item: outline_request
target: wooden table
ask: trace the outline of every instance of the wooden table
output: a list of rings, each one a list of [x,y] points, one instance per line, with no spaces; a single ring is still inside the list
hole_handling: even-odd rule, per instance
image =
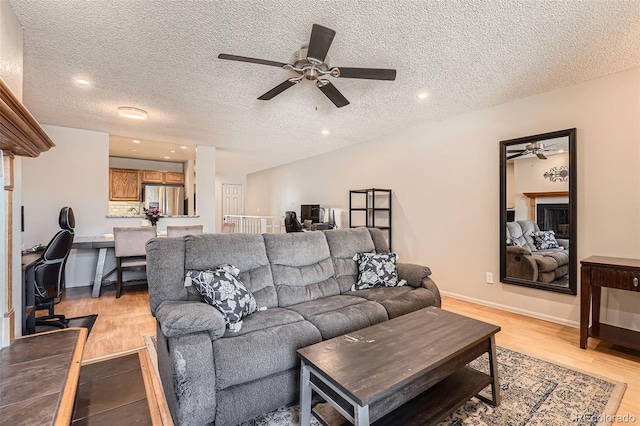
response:
[[[8,425],[69,425],[71,421],[79,377],[83,351],[88,332],[86,328],[69,328],[15,339],[10,346],[0,350],[0,423]]]
[[[370,327],[297,350],[298,355],[301,359],[301,426],[310,425],[312,390],[317,393],[328,403],[315,405],[312,413],[326,424],[343,424],[345,418],[357,426],[373,424],[379,425],[425,425],[439,422],[487,386],[491,385],[491,397],[478,395],[496,406],[500,403],[496,354],[494,337],[500,327],[435,308],[429,307]],[[484,353],[488,353],[490,375],[484,374],[465,365]]]
[[[581,297],[580,320],[580,348],[586,349],[589,336],[612,342],[613,343],[640,351],[640,332],[600,323],[601,289],[603,287],[636,292],[640,292],[640,260],[621,258],[597,256],[593,256],[581,261]]]

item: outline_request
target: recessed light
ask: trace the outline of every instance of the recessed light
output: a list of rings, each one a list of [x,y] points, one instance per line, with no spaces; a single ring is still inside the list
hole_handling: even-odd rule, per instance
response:
[[[170,157],[168,156],[164,156],[164,159],[170,159]]]
[[[172,153],[176,153],[176,151],[175,150],[171,150],[168,152]]]
[[[420,93],[417,95],[418,99],[422,99],[422,100],[427,98],[428,96],[428,94],[424,92],[422,93]]]
[[[326,129],[322,129],[324,130],[321,130],[321,132],[323,135],[327,135],[330,134],[330,131]]]
[[[133,107],[118,107],[118,115],[122,117],[131,119],[140,120],[147,120],[147,112],[141,109]]]
[[[563,153],[566,151],[564,149],[560,149],[559,148],[558,153]]]
[[[132,143],[136,144],[140,144],[142,142],[139,140],[135,139],[131,141],[133,142]]]
[[[187,148],[187,146],[180,146],[181,149],[186,150]]]
[[[82,79],[78,79],[74,80],[79,84],[85,86],[90,84],[89,81]]]
[[[137,149],[129,149],[130,152],[137,152]]]

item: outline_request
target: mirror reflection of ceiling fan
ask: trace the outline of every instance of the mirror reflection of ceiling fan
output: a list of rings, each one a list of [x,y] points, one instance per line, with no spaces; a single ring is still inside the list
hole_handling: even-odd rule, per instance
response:
[[[513,159],[522,156],[530,154],[534,154],[540,159],[547,159],[547,157],[542,153],[552,151],[550,147],[557,145],[558,144],[554,144],[546,146],[541,142],[535,142],[530,144],[526,145],[525,149],[521,149],[507,150],[507,153],[512,153],[515,155],[508,156],[507,159]]]
[[[229,60],[274,66],[294,72],[297,76],[288,79],[258,98],[260,100],[269,100],[291,87],[305,79],[314,81],[319,90],[339,108],[345,106],[350,103],[335,86],[331,83],[327,77],[384,80],[394,81],[396,77],[396,69],[338,67],[331,67],[327,58],[327,54],[336,33],[335,31],[317,24],[313,24],[309,43],[302,46],[300,50],[295,53],[291,63],[285,63],[228,54],[219,54],[218,59]]]

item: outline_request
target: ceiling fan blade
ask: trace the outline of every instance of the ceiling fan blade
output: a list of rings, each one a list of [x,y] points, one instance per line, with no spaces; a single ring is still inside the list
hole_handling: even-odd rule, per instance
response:
[[[339,108],[343,107],[349,104],[349,102],[335,86],[331,83],[325,80],[321,80],[317,85],[320,90]]]
[[[259,59],[241,56],[226,54],[222,53],[218,55],[219,59],[231,60],[252,63],[266,65],[273,66],[281,68],[288,64],[279,62],[272,61]]]
[[[298,82],[287,80],[282,83],[267,92],[258,98],[260,100],[269,100],[291,87],[297,83]]]
[[[543,160],[547,159],[547,158],[544,154],[540,153],[536,153],[536,154],[539,159],[543,159]]]
[[[339,78],[352,78],[365,79],[384,80],[393,81],[396,77],[396,70],[394,69],[361,68],[339,67],[335,67],[339,70]]]
[[[334,37],[336,33],[335,31],[317,24],[313,24],[310,40],[308,48],[307,57],[317,60],[322,63],[325,59]]]
[[[516,153],[528,151],[525,149],[522,150],[507,150],[508,153]]]
[[[509,157],[507,157],[507,160],[513,159],[521,156],[525,155],[525,152],[521,152],[521,153],[516,154]]]

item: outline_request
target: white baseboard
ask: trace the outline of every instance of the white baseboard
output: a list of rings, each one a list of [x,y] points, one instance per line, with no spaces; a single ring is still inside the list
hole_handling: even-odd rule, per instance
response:
[[[453,298],[469,302],[484,306],[490,307],[518,314],[555,323],[575,328],[579,328],[580,326],[579,322],[542,314],[535,312],[504,305],[457,294],[440,290],[440,294]]]

